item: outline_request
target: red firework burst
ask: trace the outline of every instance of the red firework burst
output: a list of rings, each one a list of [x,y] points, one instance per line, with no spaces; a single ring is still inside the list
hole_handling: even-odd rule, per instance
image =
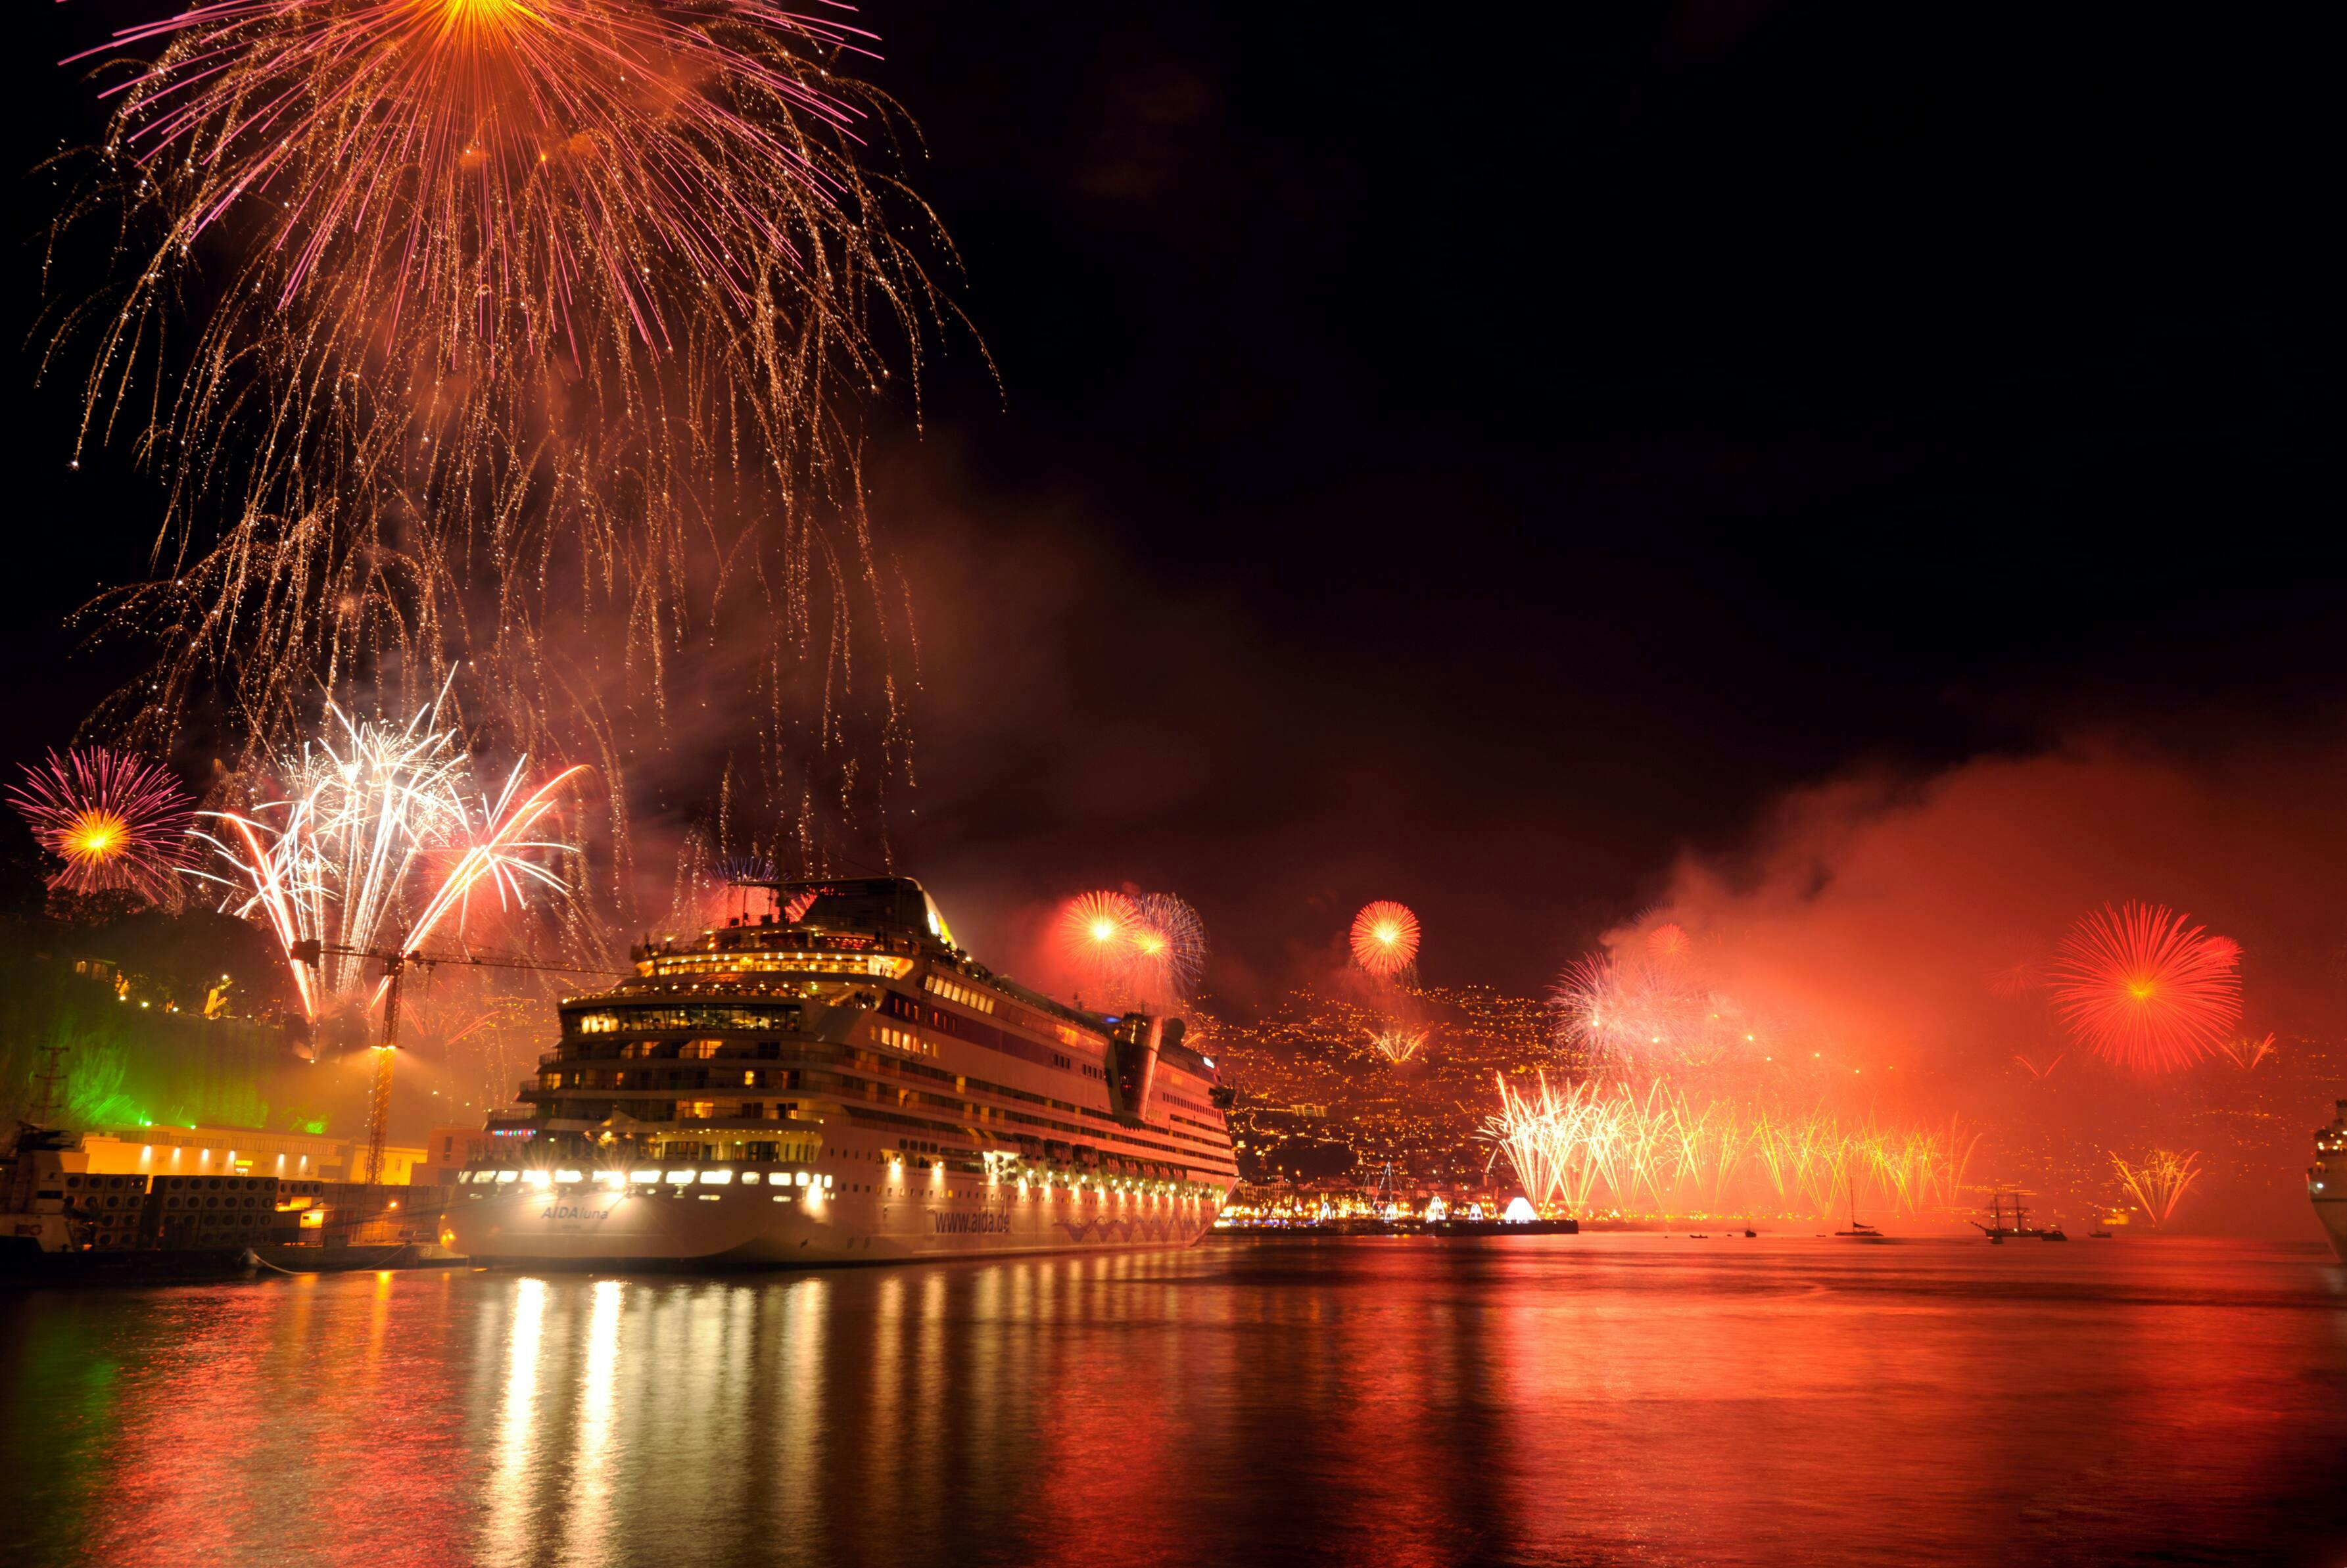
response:
[[[1647,943],[1650,953],[1657,958],[1668,960],[1686,957],[1691,950],[1691,939],[1685,928],[1675,922],[1665,922],[1653,929],[1648,935]]]
[[[51,887],[83,894],[119,889],[132,891],[153,902],[174,905],[181,894],[178,873],[189,861],[189,832],[193,824],[192,804],[169,769],[126,753],[93,747],[50,754],[44,765],[26,768],[24,779],[8,795],[43,848],[65,862],[47,880]]]
[[[2174,1071],[2219,1049],[2240,1016],[2239,946],[2228,938],[2209,936],[2185,916],[2161,907],[2130,901],[2116,908],[2108,906],[2079,921],[2058,948],[2051,980],[2054,1000],[2076,1040],[2096,1054],[2121,1065],[2148,1072]]]
[[[1390,900],[1378,900],[1360,909],[1349,929],[1352,956],[1362,969],[1378,979],[1389,979],[1409,968],[1414,962],[1419,946],[1420,927],[1416,915],[1405,906]]]
[[[1133,954],[1135,930],[1140,922],[1140,910],[1134,899],[1120,891],[1102,891],[1079,895],[1063,905],[1057,924],[1060,948],[1087,983],[1098,989],[1112,986],[1120,980]]]

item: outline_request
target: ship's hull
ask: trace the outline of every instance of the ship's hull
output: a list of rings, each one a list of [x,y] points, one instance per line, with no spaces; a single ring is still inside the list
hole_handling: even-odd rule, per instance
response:
[[[2347,1199],[2312,1199],[2311,1206],[2327,1235],[2335,1255],[2342,1264],[2347,1264]]]
[[[971,1196],[860,1194],[809,1197],[801,1189],[781,1198],[760,1187],[733,1186],[718,1193],[577,1188],[502,1193],[460,1200],[443,1217],[445,1245],[479,1263],[523,1266],[792,1266],[1114,1249],[1188,1247],[1208,1232],[1219,1207],[1211,1198],[1003,1186]]]

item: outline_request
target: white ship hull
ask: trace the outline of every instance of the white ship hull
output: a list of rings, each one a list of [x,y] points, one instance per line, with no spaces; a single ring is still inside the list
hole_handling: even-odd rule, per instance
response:
[[[2325,1230],[2335,1255],[2342,1264],[2347,1264],[2347,1201],[2337,1200],[2322,1201],[2317,1200],[2312,1205],[2318,1219]]]
[[[2333,1123],[2316,1133],[2316,1160],[2307,1174],[2310,1202],[2340,1262],[2347,1265],[2347,1100],[2338,1101]]]
[[[483,1263],[532,1266],[784,1266],[1107,1249],[1188,1247],[1210,1229],[1220,1205],[1214,1198],[1001,1185],[971,1193],[926,1193],[913,1189],[812,1195],[792,1187],[780,1197],[764,1185],[730,1184],[713,1193],[695,1188],[528,1188],[458,1199],[443,1218],[444,1242],[452,1249]]]
[[[1073,1009],[984,968],[958,948],[917,882],[885,877],[775,885],[773,913],[635,949],[636,978],[560,1005],[562,1037],[518,1093],[524,1111],[494,1119],[442,1218],[443,1244],[471,1258],[524,1266],[805,1265],[1192,1245],[1211,1227],[1238,1173],[1214,1061],[1184,1043],[1184,1024],[1133,1010],[1114,1017]]]

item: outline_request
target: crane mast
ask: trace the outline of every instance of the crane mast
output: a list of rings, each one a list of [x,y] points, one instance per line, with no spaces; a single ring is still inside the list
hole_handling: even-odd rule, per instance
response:
[[[441,964],[561,973],[623,975],[626,971],[599,969],[592,966],[543,963],[524,959],[456,954],[425,954],[395,942],[388,947],[361,948],[309,939],[293,943],[291,957],[315,968],[326,954],[377,959],[384,967],[383,1023],[371,1080],[364,1183],[369,1185],[382,1184],[400,1020],[400,1005],[405,975],[411,967],[429,968]]]

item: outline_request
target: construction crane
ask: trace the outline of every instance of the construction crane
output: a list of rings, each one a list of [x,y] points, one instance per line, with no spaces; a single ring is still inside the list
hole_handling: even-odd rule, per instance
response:
[[[368,1122],[368,1145],[364,1181],[368,1185],[381,1184],[400,1019],[400,1001],[404,976],[410,968],[428,968],[442,965],[622,977],[633,971],[606,969],[591,966],[538,962],[526,959],[464,954],[427,954],[395,944],[390,947],[361,948],[308,939],[295,941],[290,952],[293,959],[316,968],[323,956],[330,954],[378,960],[384,968],[383,1025],[372,1081]]]

